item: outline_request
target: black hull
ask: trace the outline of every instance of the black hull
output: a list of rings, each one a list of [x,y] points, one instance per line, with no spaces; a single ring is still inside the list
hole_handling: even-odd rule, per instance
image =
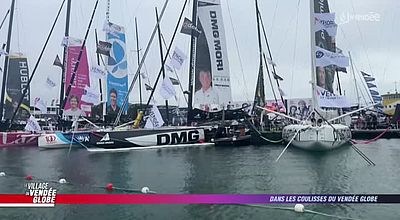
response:
[[[199,143],[203,143],[206,141],[205,130],[209,130],[207,128],[187,127],[165,127],[167,128],[147,129],[139,129],[123,131],[95,131],[90,134],[90,141],[87,146],[89,148],[117,149],[126,148],[136,148],[141,149],[148,148],[172,146],[194,144]]]

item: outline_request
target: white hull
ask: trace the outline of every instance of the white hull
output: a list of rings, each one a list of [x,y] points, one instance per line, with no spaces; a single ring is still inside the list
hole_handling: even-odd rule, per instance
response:
[[[283,130],[282,135],[285,142],[289,142],[297,132],[297,135],[291,144],[296,147],[306,150],[313,151],[326,151],[335,149],[345,145],[351,140],[351,132],[348,126],[343,125],[339,124],[335,124],[331,125],[325,124],[318,126],[296,124],[286,126]]]

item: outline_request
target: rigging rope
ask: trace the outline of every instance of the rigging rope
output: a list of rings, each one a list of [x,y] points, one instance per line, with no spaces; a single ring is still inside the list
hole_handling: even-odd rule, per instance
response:
[[[298,27],[298,23],[299,19],[298,19],[300,4],[300,0],[298,0],[297,6],[296,17],[295,34],[294,40],[295,39],[294,45],[293,58],[292,73],[291,82],[290,91],[290,95],[292,98],[293,90],[294,72],[294,70],[296,63],[296,51],[297,43]]]
[[[245,79],[243,67],[242,63],[242,59],[240,55],[239,48],[235,32],[235,29],[233,25],[233,20],[231,14],[230,6],[229,5],[229,1],[227,1],[228,14],[230,19],[231,29],[232,27],[233,34],[236,50],[238,56],[239,62],[242,78],[243,81],[241,83],[245,86],[244,93],[245,91],[246,101],[250,102],[251,100],[251,99],[247,91],[246,79]]]

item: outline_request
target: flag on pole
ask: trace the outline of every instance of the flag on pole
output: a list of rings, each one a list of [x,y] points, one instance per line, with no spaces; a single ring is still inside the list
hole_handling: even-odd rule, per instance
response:
[[[316,49],[316,66],[319,67],[325,67],[331,65],[335,65],[341,67],[345,67],[349,66],[349,58],[345,56],[342,54],[329,51],[324,49],[317,46]]]
[[[32,115],[28,118],[25,128],[26,131],[41,131],[41,128],[39,124],[35,118]]]
[[[110,52],[112,47],[112,44],[108,42],[103,41],[99,41],[97,45],[96,53],[102,54],[108,56],[110,56]]]
[[[170,61],[170,65],[175,68],[175,69],[180,70],[184,62],[187,58],[186,54],[177,47],[175,47],[175,49],[173,53],[172,57]]]
[[[69,36],[65,36],[62,41],[61,46],[65,47],[74,46],[81,46],[83,42],[83,40],[81,39],[76,38]]]
[[[158,106],[153,105],[152,110],[151,108],[150,114],[147,118],[145,126],[145,128],[154,128],[161,127],[164,123],[163,119],[157,107]]]
[[[53,63],[54,66],[58,66],[62,68],[63,68],[63,64],[62,64],[60,59],[58,55],[57,54]]]
[[[38,97],[36,97],[34,101],[34,107],[39,109],[42,114],[43,114],[47,113],[47,109],[46,105],[42,99]]]
[[[188,18],[185,18],[181,29],[181,33],[189,35],[194,35],[192,36],[198,37],[201,33],[201,31],[195,26],[193,24]]]
[[[106,72],[103,67],[100,66],[96,64],[92,65],[91,64],[90,72],[90,76],[92,77],[102,79],[100,78],[105,78],[107,73]]]
[[[90,86],[85,85],[84,93],[83,94],[81,98],[81,100],[87,103],[90,103],[96,105],[100,103],[100,95],[98,91],[89,87]]]
[[[153,89],[150,85],[146,84],[145,85],[145,89],[148,91],[152,91]]]
[[[160,90],[160,95],[165,99],[170,99],[170,98],[175,96],[176,94],[176,92],[171,81],[169,77],[165,77],[162,83]]]
[[[315,13],[315,31],[325,30],[327,32],[329,36],[334,37],[336,36],[337,32],[337,26],[338,26],[335,22],[335,13]]]
[[[173,85],[179,85],[180,84],[179,80],[175,79],[176,78],[169,77]]]

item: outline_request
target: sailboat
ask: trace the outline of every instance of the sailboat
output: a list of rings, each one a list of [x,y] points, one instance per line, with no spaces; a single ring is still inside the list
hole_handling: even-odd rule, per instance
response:
[[[296,147],[306,150],[317,151],[328,151],[346,145],[351,139],[351,132],[349,127],[335,122],[344,117],[362,109],[357,110],[328,120],[323,116],[325,112],[321,111],[320,107],[327,107],[334,108],[347,107],[347,104],[343,96],[333,94],[332,84],[333,80],[331,76],[334,72],[335,66],[345,67],[348,66],[348,58],[341,54],[336,52],[336,48],[334,41],[337,26],[334,22],[334,14],[329,12],[328,0],[310,0],[310,16],[311,46],[311,67],[313,111],[306,120],[301,120],[284,115],[283,116],[297,123],[289,125],[284,127],[282,134],[284,141],[288,142],[288,146],[291,144]]]

